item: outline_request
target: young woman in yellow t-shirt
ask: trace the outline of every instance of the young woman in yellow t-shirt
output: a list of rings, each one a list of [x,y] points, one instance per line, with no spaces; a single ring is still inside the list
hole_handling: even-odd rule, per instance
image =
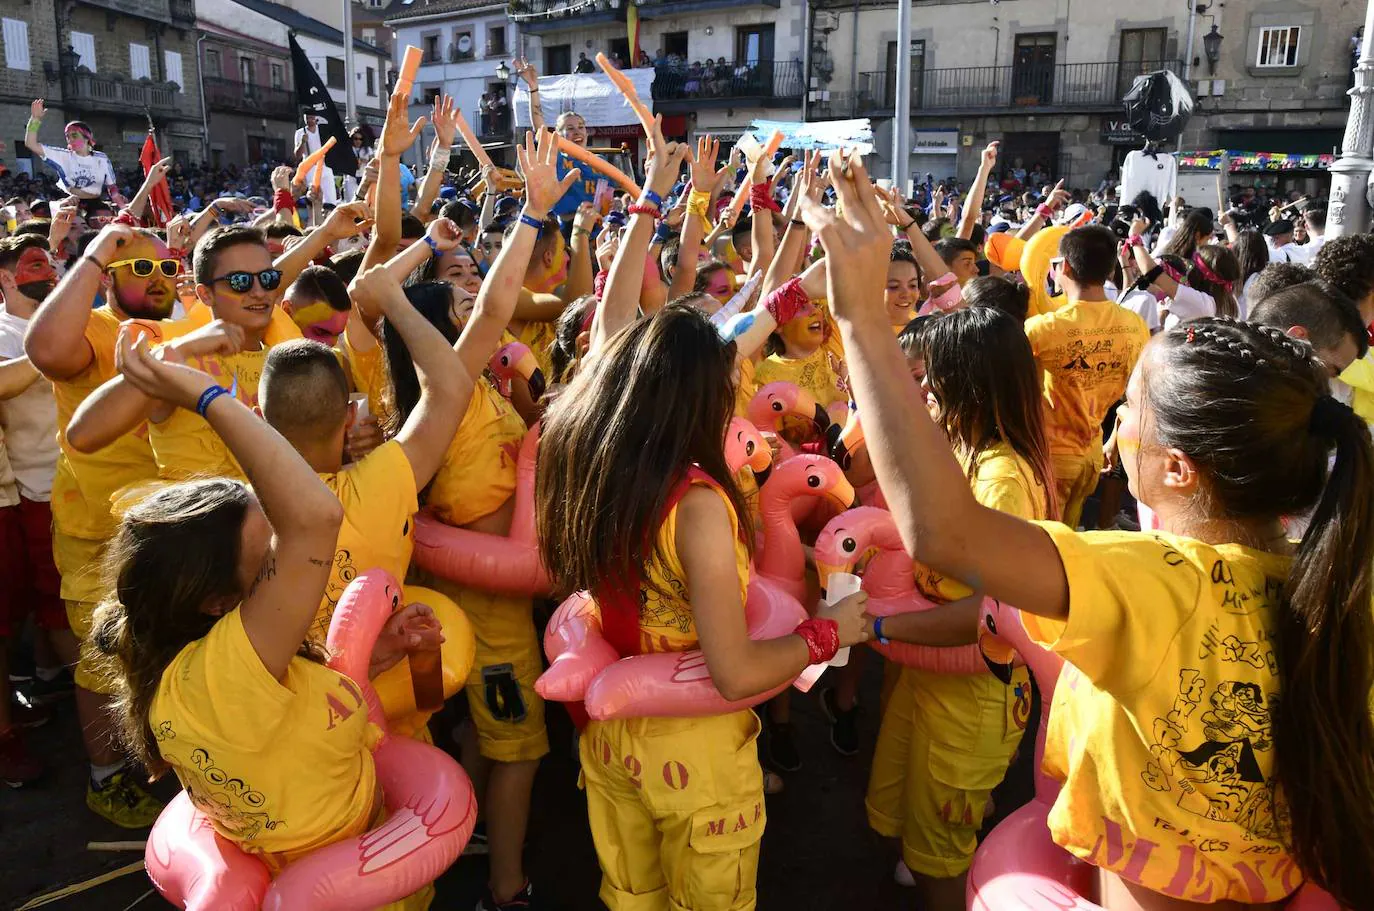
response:
[[[351,681],[326,666],[306,637],[328,579],[343,508],[330,490],[286,440],[202,371],[154,359],[142,342],[133,347],[122,345],[123,374],[145,394],[176,407],[201,412],[244,469],[253,486],[231,478],[204,479],[163,487],[127,511],[110,546],[106,565],[115,590],[97,609],[92,640],[109,661],[118,686],[117,718],[124,744],[155,777],[171,769],[219,834],[260,858],[274,874],[297,857],[364,831],[381,813],[381,796],[369,747],[374,740],[361,690]],[[408,621],[429,611],[415,604],[391,618],[373,655],[374,673],[400,660],[412,631]],[[427,894],[409,908],[427,905]]]
[[[888,253],[880,212],[861,161],[833,163],[843,216],[805,207],[843,281],[830,283],[874,464],[906,546],[925,564],[1040,618],[1037,636],[1067,659],[1051,712],[1044,768],[1065,782],[1048,818],[1054,841],[1099,867],[1099,902],[1109,909],[1274,909],[1309,878],[1348,907],[1366,906],[1374,884],[1374,794],[1374,720],[1369,709],[1374,667],[1370,570],[1374,557],[1374,448],[1365,422],[1328,395],[1327,373],[1308,346],[1276,330],[1210,317],[1162,333],[1150,342],[1131,377],[1118,436],[1132,493],[1160,517],[1162,532],[1074,532],[1060,524],[1031,522],[981,505],[970,492],[941,432],[913,402],[916,391],[879,309],[875,276]],[[1312,524],[1299,543],[1287,542],[1281,518],[1315,508]]]
[[[884,711],[866,798],[870,823],[880,834],[901,838],[903,862],[915,876],[924,907],[933,911],[961,911],[965,906],[965,879],[990,794],[1001,780],[1020,741],[1029,707],[1029,685],[1023,668],[1011,687],[989,674],[943,674],[904,666]],[[1041,416],[1038,371],[1021,323],[992,308],[972,308],[948,313],[923,325],[919,338],[926,371],[921,384],[929,411],[948,438],[977,502],[1027,520],[1053,517],[1053,472]],[[947,610],[898,615],[883,620],[883,638],[939,647],[974,643],[980,605],[965,585],[918,564],[915,578],[924,595],[938,601],[959,602]],[[843,691],[833,698],[840,712],[853,706]]]

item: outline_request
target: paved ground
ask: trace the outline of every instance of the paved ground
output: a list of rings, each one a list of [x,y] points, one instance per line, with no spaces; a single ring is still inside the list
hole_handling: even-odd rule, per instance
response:
[[[862,800],[878,724],[879,663],[871,660],[865,682],[860,755],[850,760],[839,757],[828,744],[826,723],[814,695],[793,694],[795,723],[806,766],[788,779],[786,792],[770,797],[759,881],[760,911],[855,908],[916,908],[914,896],[891,881],[897,849],[867,829]],[[99,853],[86,850],[88,841],[126,840],[143,836],[108,825],[85,809],[80,741],[72,705],[67,701],[52,724],[31,734],[30,746],[50,760],[52,768],[44,783],[18,792],[0,787],[0,908],[15,909],[34,897],[142,859],[141,852]],[[577,789],[570,725],[561,711],[549,711],[554,751],[540,767],[526,857],[529,872],[541,897],[540,907],[571,911],[593,911],[603,908],[596,896],[600,876],[586,823],[584,799]],[[86,892],[42,906],[53,911],[153,911],[167,908],[140,870]],[[485,877],[484,859],[463,858],[439,880],[435,911],[467,911],[476,905]],[[1000,817],[1029,796],[1029,749],[1023,749],[1016,767],[995,800]],[[174,779],[160,782],[161,793],[175,793]]]

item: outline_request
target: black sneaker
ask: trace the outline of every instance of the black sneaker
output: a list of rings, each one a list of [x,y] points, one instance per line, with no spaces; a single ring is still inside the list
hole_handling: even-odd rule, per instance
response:
[[[20,686],[16,687],[16,691],[26,703],[34,705],[50,704],[71,695],[75,686],[71,671],[64,667],[53,680],[45,680],[35,674],[31,679]]]
[[[463,856],[485,855],[489,853],[489,843],[485,821],[478,821],[463,851]]]
[[[821,693],[820,700],[825,715],[830,722],[830,741],[835,750],[842,756],[851,757],[857,754],[859,748],[857,726],[858,704],[846,711],[839,708],[833,688],[826,688]]]
[[[802,767],[802,760],[794,741],[790,723],[770,723],[768,726],[765,751],[765,760],[768,765],[777,771],[790,773],[799,771]]]
[[[534,908],[531,884],[527,881],[522,889],[505,902],[497,902],[488,886],[483,896],[476,907],[476,911],[526,911]]]

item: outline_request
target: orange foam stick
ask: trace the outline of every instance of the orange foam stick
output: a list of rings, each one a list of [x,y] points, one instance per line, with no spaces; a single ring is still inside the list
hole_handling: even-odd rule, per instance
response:
[[[642,194],[642,190],[633,180],[611,164],[601,159],[586,149],[558,135],[557,139],[559,150],[573,158],[614,181],[623,188],[637,197]]]
[[[595,59],[598,65],[625,97],[627,101],[635,112],[647,134],[651,134],[654,126],[654,116],[641,101],[633,84],[626,76],[612,65],[604,53],[598,52]]]
[[[321,147],[303,158],[297,169],[293,183],[303,183],[307,175],[314,166],[322,161],[325,156],[335,143],[335,137],[329,136],[324,142]]]
[[[408,96],[413,85],[416,74],[421,63],[423,54],[420,48],[415,46],[408,46],[405,52],[401,69],[395,88],[396,93]]]
[[[731,202],[729,211],[736,220],[740,214],[749,194],[749,177],[747,173],[744,179],[737,189]],[[784,137],[782,131],[775,131],[768,141],[759,152],[759,158],[771,158],[779,149]]]
[[[458,131],[483,170],[494,165],[489,155],[480,143],[465,118],[460,111],[456,111],[456,123]]]

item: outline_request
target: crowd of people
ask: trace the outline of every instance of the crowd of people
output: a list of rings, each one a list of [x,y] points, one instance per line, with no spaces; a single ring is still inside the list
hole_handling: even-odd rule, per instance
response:
[[[1032,647],[1062,656],[1040,771],[1056,782],[1043,837],[1097,868],[1086,898],[1108,909],[1277,908],[1306,883],[1354,909],[1374,895],[1374,628],[1374,444],[1374,236],[1324,238],[1324,211],[1239,202],[1225,211],[1043,186],[998,196],[998,143],[988,145],[968,192],[927,186],[918,203],[871,180],[860,155],[806,150],[731,156],[709,137],[679,145],[650,121],[640,194],[604,195],[558,144],[586,144],[582,117],[565,112],[549,130],[536,101],[514,184],[495,167],[446,187],[458,113],[442,95],[429,118],[437,135],[411,203],[402,202],[400,159],[422,133],[397,93],[366,168],[328,209],[292,167],[215,172],[160,162],[120,201],[17,191],[0,244],[0,686],[14,648],[28,654],[32,679],[0,700],[0,778],[13,787],[38,783],[45,764],[22,735],[73,692],[89,766],[87,807],[121,827],[145,829],[164,811],[145,783],[170,771],[217,834],[273,874],[378,825],[389,812],[364,688],[408,660],[417,684],[406,736],[428,743],[416,655],[459,633],[438,621],[440,603],[457,605],[474,640],[459,761],[473,783],[491,875],[480,909],[537,907],[522,855],[535,772],[548,747],[540,628],[554,602],[586,591],[599,619],[559,648],[601,643],[605,668],[676,656],[671,680],[700,683],[709,712],[671,702],[592,709],[592,689],[573,700],[590,829],[602,870],[601,900],[611,909],[752,909],[766,802],[804,762],[791,731],[790,700],[819,698],[837,751],[857,755],[861,669],[883,659],[886,683],[866,802],[870,827],[893,840],[898,875],[928,911],[962,910],[987,804],[1024,737],[1033,681],[1023,661],[955,673],[871,651],[901,644],[947,653],[998,635],[985,610],[1017,614]],[[531,532],[550,598],[517,593],[528,579],[451,577],[418,566],[417,523],[462,547]],[[358,681],[326,665],[333,615],[373,569],[405,585]],[[923,609],[887,612],[872,591],[826,598],[830,534],[857,573],[895,568]],[[164,181],[191,206],[163,227],[142,227],[150,192]],[[762,633],[754,608],[762,586],[799,612],[784,628]],[[787,687],[852,648],[812,698]],[[844,538],[850,516],[890,529],[887,541]],[[65,154],[90,157],[94,137],[74,121]],[[733,444],[753,432],[766,444],[739,464]],[[428,908],[426,885],[386,907]]]

